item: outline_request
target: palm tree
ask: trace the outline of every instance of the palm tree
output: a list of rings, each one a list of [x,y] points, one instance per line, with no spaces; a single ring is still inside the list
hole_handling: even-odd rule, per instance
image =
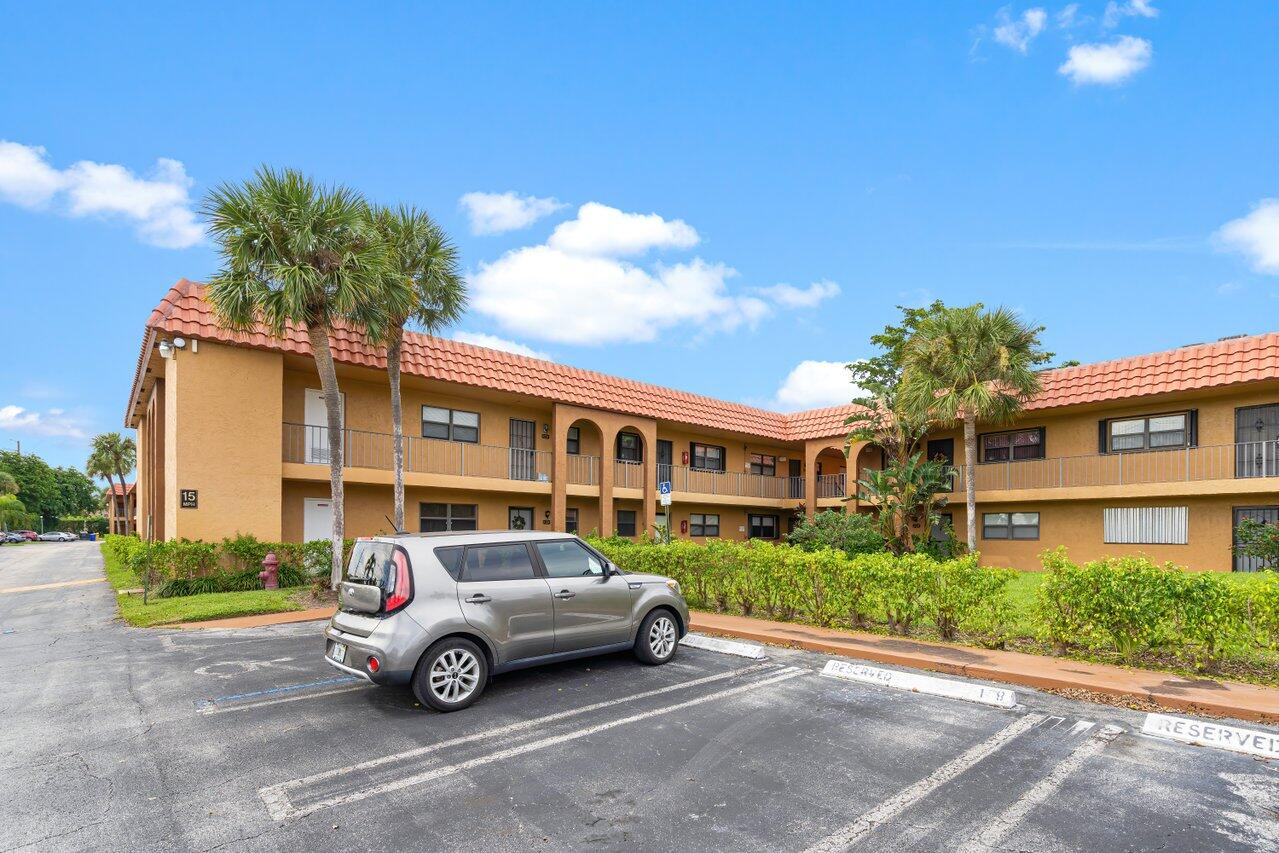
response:
[[[390,270],[387,251],[369,224],[368,205],[358,193],[343,187],[322,187],[297,171],[259,167],[253,178],[239,185],[223,184],[208,194],[202,209],[222,257],[223,267],[210,281],[206,297],[223,327],[243,332],[261,327],[281,338],[289,327],[304,329],[311,345],[326,408],[332,506],[332,584],[335,589],[341,580],[344,527],[343,451],[341,398],[330,343],[330,332],[337,323],[366,330],[384,327],[390,296],[384,293]]]
[[[103,478],[109,483],[104,498],[104,507],[110,516],[110,502],[114,501],[115,488],[114,483],[114,474],[111,466],[107,460],[104,451],[99,445],[100,435],[93,440],[92,449],[85,466],[86,474],[92,478]],[[110,533],[116,533],[116,529],[111,529]]]
[[[405,325],[415,321],[430,335],[460,319],[465,308],[467,297],[465,280],[460,269],[457,249],[440,227],[424,212],[402,206],[396,210],[381,207],[372,213],[372,222],[388,249],[393,270],[388,289],[394,302],[385,337],[391,401],[394,471],[394,524],[397,531],[403,531],[405,522],[404,495],[404,448],[401,388],[401,357]]]
[[[96,435],[91,443],[92,451],[88,465],[106,472],[107,481],[112,484],[112,500],[114,500],[114,486],[111,476],[112,472],[119,479],[124,516],[124,534],[129,535],[132,531],[132,523],[131,498],[127,489],[126,475],[135,469],[137,449],[133,438],[123,436],[118,431]]]
[[[901,402],[906,410],[943,424],[964,423],[965,473],[968,548],[973,551],[977,549],[975,499],[976,421],[1009,423],[1041,388],[1037,368],[1053,356],[1040,349],[1039,335],[1044,329],[1024,322],[1013,312],[1002,307],[987,313],[981,303],[966,307],[941,309],[922,320],[904,348]]]
[[[11,473],[5,470],[0,470],[0,496],[11,495],[16,495],[19,490],[19,486],[16,480]]]

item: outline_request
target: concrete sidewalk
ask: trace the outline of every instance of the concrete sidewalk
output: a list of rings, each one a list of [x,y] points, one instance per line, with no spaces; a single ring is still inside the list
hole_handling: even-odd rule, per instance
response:
[[[1039,655],[919,641],[905,638],[825,629],[799,624],[693,611],[691,629],[703,633],[800,648],[828,654],[1037,688],[1089,691],[1095,693],[1148,700],[1164,708],[1221,715],[1239,719],[1279,723],[1279,689],[1137,669]],[[308,610],[221,619],[156,627],[188,629],[235,629],[329,619],[336,610],[331,606]]]
[[[1038,688],[1085,690],[1102,694],[1143,698],[1169,709],[1200,712],[1271,723],[1279,722],[1279,689],[1137,669],[1037,655],[917,641],[904,638],[842,631],[730,615],[692,612],[692,629],[700,632],[793,647],[835,655]]]

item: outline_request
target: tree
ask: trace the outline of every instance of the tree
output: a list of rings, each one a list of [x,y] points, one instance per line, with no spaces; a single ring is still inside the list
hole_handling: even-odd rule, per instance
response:
[[[405,523],[404,494],[404,448],[401,388],[401,360],[404,330],[408,323],[416,322],[430,335],[460,319],[467,303],[466,285],[460,267],[457,249],[438,225],[425,213],[412,208],[401,207],[395,210],[379,208],[372,212],[372,224],[386,245],[392,269],[386,292],[391,299],[386,309],[390,319],[385,329],[393,434],[394,498],[394,527],[403,532]]]
[[[310,343],[325,401],[332,505],[332,584],[335,589],[341,580],[344,527],[343,448],[341,399],[329,334],[338,323],[362,330],[386,329],[389,315],[399,313],[386,286],[392,270],[384,244],[370,224],[367,202],[357,193],[345,187],[322,187],[295,170],[276,171],[264,166],[242,185],[223,184],[208,194],[202,208],[220,252],[223,268],[211,278],[206,296],[222,326],[244,332],[262,327],[278,338],[290,327],[304,330]]]
[[[1240,521],[1237,532],[1238,543],[1234,549],[1239,554],[1261,560],[1267,569],[1279,566],[1279,524],[1267,523],[1255,518],[1245,518]]]
[[[23,503],[13,494],[0,494],[0,529],[6,530],[25,529],[34,524],[34,514],[28,512]]]
[[[69,467],[56,467],[53,471],[60,498],[59,516],[71,516],[90,513],[101,508],[100,491],[93,481],[77,469]]]
[[[17,481],[12,474],[7,471],[0,470],[0,495],[17,495],[19,488]]]
[[[815,515],[811,520],[802,515],[795,529],[785,538],[789,544],[806,551],[815,551],[825,548],[833,548],[850,555],[879,552],[884,548],[884,538],[875,528],[875,521],[866,514],[827,510]]]
[[[108,486],[102,500],[108,507],[108,514],[112,514],[109,505],[114,499],[115,492],[114,473],[112,466],[102,451],[94,447],[86,461],[86,473],[89,477],[106,479]],[[115,533],[114,529],[107,532]]]
[[[947,308],[922,318],[903,348],[900,393],[901,408],[913,417],[944,424],[963,423],[965,452],[965,477],[968,548],[976,551],[975,482],[977,420],[1007,424],[1022,410],[1026,402],[1041,390],[1037,368],[1053,357],[1040,348],[1039,336],[1044,328],[1023,322],[1015,313],[1002,307],[988,313],[980,303],[967,307]]]
[[[41,458],[31,453],[20,454],[13,451],[0,451],[0,468],[8,472],[17,483],[21,500],[27,511],[42,519],[48,524],[52,524],[58,515],[61,502],[57,481],[52,468]]]
[[[127,489],[127,475],[136,468],[136,444],[131,437],[126,437],[117,431],[97,435],[92,439],[90,460],[114,474],[118,478],[122,494],[121,498],[124,514],[124,535],[132,534],[132,498]]]
[[[857,499],[876,508],[879,531],[891,551],[897,554],[917,552],[916,529],[924,537],[931,535],[931,526],[939,519],[936,510],[944,506],[947,500],[943,495],[951,490],[952,465],[939,460],[924,460],[922,452],[917,452],[901,462],[890,458],[882,470],[868,469],[857,483]]]

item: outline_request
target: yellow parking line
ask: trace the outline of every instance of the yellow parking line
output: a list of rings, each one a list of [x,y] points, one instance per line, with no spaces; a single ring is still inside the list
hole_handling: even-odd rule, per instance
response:
[[[0,588],[0,594],[17,593],[35,591],[47,589],[59,588],[105,582],[105,578],[92,578],[88,579],[84,579],[25,586],[6,588]]]

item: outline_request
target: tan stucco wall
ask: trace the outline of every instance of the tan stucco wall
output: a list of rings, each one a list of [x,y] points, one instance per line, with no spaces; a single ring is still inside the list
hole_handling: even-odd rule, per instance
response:
[[[282,357],[277,353],[200,342],[196,351],[190,347],[175,352],[165,365],[166,420],[165,509],[165,533],[168,538],[217,539],[237,533],[249,533],[268,540],[280,539],[281,493]],[[198,490],[198,509],[181,509],[179,493],[183,489]]]
[[[1231,545],[1233,508],[1268,503],[1279,504],[1279,494],[1271,502],[1227,498],[1181,498],[1150,500],[1088,501],[1037,504],[982,502],[978,505],[978,542],[983,564],[1007,566],[1021,570],[1036,571],[1041,569],[1039,553],[1064,544],[1073,560],[1082,562],[1105,557],[1143,554],[1158,562],[1170,561],[1193,570],[1210,571],[1230,571],[1232,567]],[[1188,508],[1188,545],[1132,545],[1103,542],[1103,508],[1141,506],[1184,506]],[[1040,538],[1036,541],[987,540],[982,538],[981,514],[992,512],[1040,512]],[[956,534],[961,541],[965,538],[965,506],[960,502],[946,507],[943,512],[953,513]]]

